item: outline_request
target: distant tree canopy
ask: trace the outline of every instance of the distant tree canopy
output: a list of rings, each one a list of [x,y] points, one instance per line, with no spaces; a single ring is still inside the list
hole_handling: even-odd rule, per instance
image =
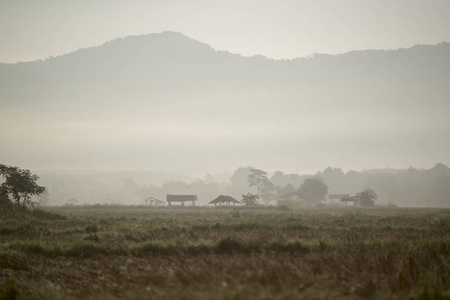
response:
[[[315,178],[311,178],[305,179],[305,180],[301,186],[298,191],[299,195],[305,200],[314,202],[318,202],[324,200],[324,199],[328,193],[328,187],[322,180],[317,177],[313,177]]]
[[[108,203],[120,203],[124,204],[143,203],[142,200],[150,196],[162,199],[168,194],[177,194],[196,195],[203,201],[215,199],[219,195],[229,195],[237,199],[241,199],[241,195],[249,193],[257,194],[257,186],[249,186],[250,167],[246,166],[237,168],[234,172],[217,177],[213,180],[211,176],[189,182],[177,180],[164,181],[161,185],[145,184],[125,179],[118,185],[117,174],[113,173],[96,174],[92,173],[47,173],[43,179],[51,191],[52,205],[62,205],[75,197],[79,204],[88,203],[97,203],[102,199],[107,199]],[[330,194],[341,194],[356,195],[368,187],[376,191],[377,196],[376,203],[381,205],[390,203],[402,206],[423,206],[450,207],[450,169],[444,163],[438,163],[434,167],[426,169],[419,169],[411,168],[398,170],[392,169],[368,169],[359,172],[351,170],[345,172],[338,168],[329,168],[317,173],[327,187]],[[306,199],[307,193],[300,194],[299,188],[306,179],[315,178],[310,175],[304,174],[286,174],[280,171],[276,171],[268,178],[274,189],[265,195],[269,196],[276,193],[280,199],[295,198],[299,197]],[[45,195],[36,199],[38,203],[45,204]],[[13,197],[9,195],[8,201],[12,204]],[[2,175],[0,175],[0,184],[4,181]],[[153,182],[149,175],[146,180]],[[262,201],[267,201],[261,196]],[[136,174],[137,178],[142,175]]]
[[[38,176],[25,169],[20,169],[17,167],[13,167],[0,164],[0,175],[4,178],[4,182],[0,186],[0,195],[3,199],[2,202],[6,202],[6,198],[13,203],[14,207],[22,209],[26,209],[34,204],[31,199],[31,196],[43,194],[46,190],[45,187],[39,186],[36,182],[39,178]]]

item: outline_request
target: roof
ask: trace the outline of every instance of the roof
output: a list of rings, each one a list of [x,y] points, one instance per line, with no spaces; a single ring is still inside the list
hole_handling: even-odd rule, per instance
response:
[[[224,203],[228,202],[237,203],[242,203],[237,200],[233,198],[230,196],[220,195],[220,196],[208,203],[211,204]]]
[[[197,195],[167,195],[166,200],[168,201],[175,202],[192,201],[197,201]]]

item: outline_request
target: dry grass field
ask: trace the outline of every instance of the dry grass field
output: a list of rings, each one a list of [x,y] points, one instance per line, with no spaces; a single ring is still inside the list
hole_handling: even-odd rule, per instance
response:
[[[352,207],[316,207],[294,210],[278,208],[165,208],[108,207],[95,206],[91,207],[64,207],[48,209],[29,214],[3,216],[0,221],[0,299],[253,299],[450,299],[450,210],[385,207],[360,208]]]

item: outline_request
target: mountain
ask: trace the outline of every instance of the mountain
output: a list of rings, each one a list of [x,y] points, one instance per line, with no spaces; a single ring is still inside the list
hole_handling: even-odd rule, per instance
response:
[[[411,162],[419,160],[426,166],[438,161],[449,163],[446,149],[450,148],[448,113],[450,109],[450,44],[418,45],[407,49],[355,51],[338,55],[315,54],[308,57],[289,60],[275,60],[260,56],[247,57],[214,49],[174,31],[115,39],[97,47],[83,49],[61,56],[39,61],[0,65],[0,139],[10,147],[0,150],[0,156],[9,158],[13,165],[17,156],[31,164],[39,162],[38,168],[54,165],[58,168],[69,168],[80,163],[89,168],[111,167],[140,169],[144,168],[176,168],[199,169],[203,166],[214,166],[216,171],[246,165],[262,166],[265,162],[277,169],[299,170],[308,165],[310,169],[332,165],[359,165],[361,169],[380,166],[366,164],[367,158],[383,159],[382,165],[397,166],[419,165]],[[31,145],[33,153],[26,152]]]
[[[433,46],[425,45],[391,51],[368,50],[336,55],[315,54],[310,57],[284,61],[268,59],[262,56],[246,57],[222,51],[216,51],[208,45],[191,39],[179,33],[173,32],[162,33],[128,37],[111,41],[100,46],[83,49],[61,56],[33,62],[10,64],[0,64],[0,88],[2,101],[19,101],[29,97],[38,98],[44,96],[51,99],[54,93],[66,93],[82,95],[103,95],[111,93],[138,94],[164,90],[262,87],[286,85],[293,86],[333,84],[337,82],[386,82],[390,81],[416,83],[433,82],[437,84],[444,84],[450,80],[450,44],[444,43]]]

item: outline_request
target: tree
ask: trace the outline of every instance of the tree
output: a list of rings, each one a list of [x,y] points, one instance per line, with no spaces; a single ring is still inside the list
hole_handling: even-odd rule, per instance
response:
[[[320,178],[316,177],[315,178],[311,178],[305,179],[305,180],[302,185],[299,189],[299,195],[305,200],[316,202],[322,201],[328,193],[328,187]]]
[[[31,199],[31,196],[43,194],[46,190],[45,187],[39,186],[36,182],[39,178],[37,175],[33,174],[28,170],[24,169],[20,169],[17,167],[13,167],[0,164],[0,174],[4,177],[4,182],[0,186],[0,195],[7,198],[12,201],[14,206],[23,210],[29,207],[34,205],[34,203]]]
[[[249,169],[250,173],[248,176],[248,181],[250,186],[256,186],[258,196],[262,198],[265,202],[269,202],[273,199],[273,195],[270,192],[274,190],[274,186],[267,176],[267,172],[264,171],[260,169],[256,169],[252,168],[250,170]]]
[[[257,203],[257,199],[259,199],[259,197],[260,196],[249,193],[246,195],[242,195],[242,202],[247,205],[253,205]]]
[[[362,205],[363,206],[372,206],[374,205],[374,201],[379,197],[377,195],[372,189],[368,188],[358,194],[359,198],[358,204]]]

